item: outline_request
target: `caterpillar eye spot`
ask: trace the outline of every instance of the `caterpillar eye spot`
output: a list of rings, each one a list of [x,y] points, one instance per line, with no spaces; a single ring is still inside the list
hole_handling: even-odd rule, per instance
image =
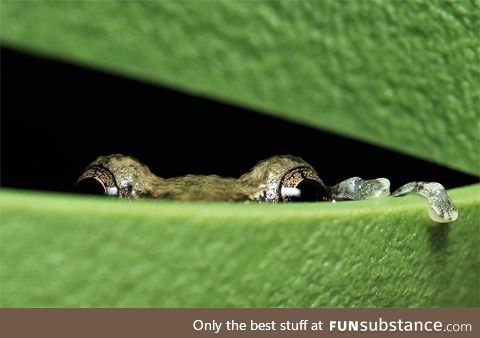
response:
[[[100,167],[89,167],[80,177],[77,181],[76,185],[78,190],[82,193],[91,194],[103,194],[109,196],[118,196],[118,189],[116,186],[115,180],[111,172],[107,169]]]
[[[92,177],[88,178],[85,178],[78,182],[77,185],[77,190],[82,193],[87,194],[93,194],[97,195],[100,194],[104,194],[106,190],[101,181],[96,178]]]
[[[118,154],[114,155],[100,156],[86,168],[85,172],[81,175],[77,182],[78,187],[86,185],[88,180],[96,180],[100,185],[95,188],[93,192],[102,194],[113,197],[126,198],[131,198],[152,197],[151,189],[155,186],[158,178],[150,172],[149,168],[141,163],[135,158]]]
[[[327,192],[317,175],[314,171],[308,168],[299,168],[293,170],[285,175],[281,183],[280,196],[284,202],[306,202],[328,200]]]

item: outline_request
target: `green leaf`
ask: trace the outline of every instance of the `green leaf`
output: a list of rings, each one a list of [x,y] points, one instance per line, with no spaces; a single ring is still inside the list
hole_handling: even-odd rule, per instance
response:
[[[406,1],[402,2],[276,1],[252,2],[223,1],[191,2],[33,2],[1,1],[2,43],[95,67],[249,107],[273,115],[300,122],[429,160],[466,172],[478,175],[480,171],[478,153],[480,147],[479,118],[480,97],[478,60],[479,54],[480,9],[478,1]]]
[[[0,191],[1,217],[1,234],[0,306],[7,307],[205,307],[221,306],[282,307],[345,306],[349,307],[418,306],[479,306],[480,236],[480,184],[448,191],[460,211],[459,220],[451,224],[435,225],[428,220],[425,199],[415,195],[397,198],[391,197],[356,202],[283,204],[273,205],[220,204],[114,200],[102,198],[8,190]]]

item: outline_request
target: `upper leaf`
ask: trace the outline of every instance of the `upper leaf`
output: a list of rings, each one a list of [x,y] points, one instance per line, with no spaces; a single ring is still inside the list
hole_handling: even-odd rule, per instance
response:
[[[266,113],[307,124],[437,162],[449,167],[478,175],[480,139],[479,126],[479,13],[478,2],[326,2],[180,2],[138,2],[28,3],[3,1],[1,9],[2,41],[13,46],[21,47],[184,90],[247,106]]]

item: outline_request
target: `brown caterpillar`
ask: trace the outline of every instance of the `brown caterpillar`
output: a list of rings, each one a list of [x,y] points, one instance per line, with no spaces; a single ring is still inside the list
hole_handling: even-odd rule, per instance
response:
[[[78,186],[82,191],[98,192],[111,196],[122,198],[145,198],[181,200],[228,201],[270,203],[304,201],[322,201],[359,200],[390,195],[390,181],[385,178],[366,180],[354,176],[333,186],[325,185],[312,166],[300,158],[289,155],[274,156],[259,162],[251,169],[239,178],[227,178],[214,175],[189,175],[166,179],[154,175],[147,166],[132,157],[117,154],[115,155],[101,156],[89,165],[77,181]],[[458,212],[443,186],[434,182],[410,182],[397,189],[391,196],[400,196],[413,192],[427,198],[429,202],[429,217],[436,222],[444,223],[455,221],[458,217]]]

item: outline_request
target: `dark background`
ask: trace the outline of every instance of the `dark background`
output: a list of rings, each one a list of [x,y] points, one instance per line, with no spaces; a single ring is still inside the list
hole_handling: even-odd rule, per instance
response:
[[[296,124],[251,112],[237,107],[85,68],[30,55],[2,47],[1,54],[1,186],[6,187],[60,191],[74,191],[74,183],[85,167],[99,155],[121,153],[137,157],[159,176],[166,177],[188,174],[213,174],[238,177],[260,160],[276,154],[291,154],[301,157],[315,167],[326,184],[331,185],[352,176],[367,178],[386,177],[390,179],[394,188],[413,180],[439,181],[448,188],[474,183],[479,179],[434,164]]]

